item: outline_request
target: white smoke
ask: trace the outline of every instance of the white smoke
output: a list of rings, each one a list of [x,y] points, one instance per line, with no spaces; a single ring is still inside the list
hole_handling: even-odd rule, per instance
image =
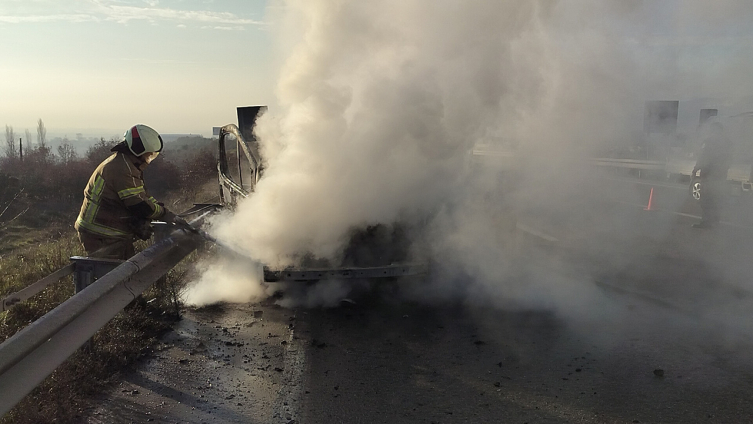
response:
[[[683,43],[691,35],[703,40],[722,35],[709,32],[752,15],[747,2],[729,0],[714,12],[715,24],[704,25],[698,34],[690,33],[691,24],[705,17],[705,2],[520,1],[516,0],[417,1],[291,0],[274,2],[269,9],[276,26],[279,52],[284,58],[277,89],[280,110],[271,110],[256,123],[266,171],[252,196],[240,204],[233,217],[216,222],[214,235],[246,249],[253,258],[272,267],[295,265],[304,254],[336,261],[353,229],[379,223],[427,221],[425,240],[432,246],[430,254],[447,260],[459,275],[471,275],[489,289],[520,270],[501,259],[509,249],[510,241],[498,230],[512,214],[545,208],[568,212],[570,193],[581,192],[590,175],[572,165],[568,158],[588,156],[630,141],[641,128],[644,100],[706,95],[702,89],[715,83],[683,59],[667,40]],[[520,150],[549,158],[524,167],[514,189],[503,189],[492,176],[468,180],[466,173],[467,150],[477,143],[514,143]],[[516,211],[482,207],[502,188]],[[732,63],[728,71],[717,65],[715,75],[742,82],[741,65]],[[537,297],[528,286],[510,291],[528,303]],[[677,17],[675,28],[656,21],[656,14]],[[596,217],[595,225],[613,226],[612,217]]]
[[[220,257],[200,262],[197,268],[201,275],[199,279],[191,283],[182,295],[182,299],[187,305],[200,306],[225,301],[240,303],[259,301],[267,296],[266,288],[262,286],[263,278],[261,265],[250,260],[239,260],[235,257]]]
[[[236,217],[220,226],[218,236],[247,246],[253,255],[269,265],[288,265],[300,252],[309,252],[318,257],[336,256],[351,228],[376,223],[391,223],[403,215],[427,214],[445,202],[462,170],[467,149],[488,134],[508,133],[517,98],[530,98],[529,91],[540,92],[542,76],[525,79],[525,63],[515,62],[512,42],[527,33],[536,38],[536,23],[547,10],[536,3],[511,3],[509,8],[496,3],[476,1],[459,5],[418,2],[287,2],[288,19],[302,22],[300,40],[282,71],[278,95],[285,112],[279,121],[262,118],[256,128],[268,166],[254,196],[239,207]]]

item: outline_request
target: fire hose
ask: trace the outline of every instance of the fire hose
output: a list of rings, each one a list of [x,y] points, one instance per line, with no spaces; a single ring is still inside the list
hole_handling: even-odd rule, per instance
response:
[[[199,236],[203,238],[208,241],[213,243],[221,248],[233,253],[234,254],[243,257],[250,257],[247,253],[243,252],[239,249],[225,242],[219,240],[200,228],[197,228],[189,224],[188,222],[181,220],[183,222],[174,222],[172,223],[176,228],[185,232],[194,234]]]

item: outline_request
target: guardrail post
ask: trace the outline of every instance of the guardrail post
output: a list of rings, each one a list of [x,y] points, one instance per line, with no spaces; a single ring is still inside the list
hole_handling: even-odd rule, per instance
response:
[[[83,257],[79,256],[69,258],[74,264],[74,285],[76,294],[80,292],[99,278],[105,275],[123,262],[122,260],[107,259]],[[84,350],[88,352],[92,349],[92,340],[90,339],[82,346]]]
[[[123,262],[122,260],[84,257],[80,256],[74,256],[69,259],[74,263],[74,279],[75,293],[78,293],[95,281],[97,279],[105,275]]]
[[[175,227],[165,222],[156,221],[151,223],[154,230],[154,243],[157,243],[170,237],[171,232],[175,230]],[[168,289],[171,293],[170,297],[173,304],[174,315],[176,319],[180,319],[180,312],[177,300],[177,295],[173,297],[173,289],[168,288],[167,277],[167,273],[155,281],[154,286],[160,291]]]
[[[79,262],[71,258],[75,262],[74,281],[75,293],[78,293],[91,284],[93,280],[92,276],[93,272],[93,265],[83,262]]]
[[[154,229],[154,242],[156,243],[169,237],[171,232],[175,229],[170,225],[164,222],[152,222],[152,226]]]

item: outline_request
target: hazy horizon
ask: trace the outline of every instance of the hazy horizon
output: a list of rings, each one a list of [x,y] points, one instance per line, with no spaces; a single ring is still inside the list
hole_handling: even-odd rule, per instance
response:
[[[279,104],[280,70],[299,40],[287,37],[282,17],[296,6],[289,2],[266,0],[241,1],[161,0],[40,0],[32,2],[0,1],[0,37],[7,42],[0,44],[0,92],[4,93],[0,108],[0,124],[12,126],[16,133],[35,132],[37,119],[44,120],[49,135],[99,137],[118,136],[134,123],[146,123],[162,133],[192,133],[210,136],[212,127],[236,122],[236,106],[268,105],[270,115],[285,115]],[[644,66],[634,72],[649,72],[664,81],[645,100],[680,100],[683,114],[683,102],[706,98],[749,98],[736,107],[753,111],[753,90],[744,78],[718,78],[723,75],[744,75],[751,65],[753,30],[748,7],[726,0],[711,9],[674,0],[614,4],[624,16],[643,14],[639,24],[597,15],[579,18],[585,34],[595,34],[608,19],[614,25],[612,36]],[[624,107],[639,118],[644,110],[641,100]],[[555,46],[564,54],[578,47],[562,41]],[[511,5],[490,3],[491,8],[503,8]],[[431,17],[431,7],[421,13]],[[696,18],[701,15],[708,17],[703,23]],[[312,28],[300,27],[302,35]],[[574,3],[587,6],[588,2]]]

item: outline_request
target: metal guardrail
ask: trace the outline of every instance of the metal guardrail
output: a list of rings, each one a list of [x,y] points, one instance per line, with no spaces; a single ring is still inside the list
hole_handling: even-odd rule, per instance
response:
[[[45,315],[0,344],[0,415],[4,415],[41,382],[103,326],[155,281],[199,246],[202,240],[194,234],[179,230],[173,232],[169,237],[160,241],[124,262]],[[72,272],[69,265],[53,273],[50,278]],[[38,288],[38,286],[23,294],[25,296]]]
[[[4,312],[17,304],[26,300],[43,290],[48,286],[73,273],[75,269],[75,263],[70,263],[47,276],[19,291],[11,294],[4,298],[0,304],[0,312]]]
[[[77,293],[90,284],[95,279],[105,274],[124,261],[118,260],[92,258],[75,256],[71,258],[71,263],[17,292],[10,294],[0,301],[0,312],[6,311],[20,303],[30,298],[43,290],[48,286],[73,273],[74,277],[75,292]]]
[[[362,267],[331,269],[312,269],[298,270],[294,269],[284,270],[264,270],[264,282],[277,282],[290,281],[294,282],[309,281],[315,281],[329,279],[360,279],[393,278],[397,277],[427,274],[429,270],[427,263],[416,263],[412,264],[395,264],[378,267]]]
[[[583,161],[592,165],[607,167],[613,167],[634,169],[647,170],[665,170],[667,163],[663,161],[659,161],[631,159],[595,158],[584,158]],[[533,156],[521,156],[511,151],[507,151],[480,149],[474,149],[470,151],[471,157],[476,158],[489,157],[496,161],[507,160],[511,164],[515,164],[521,159],[529,158],[533,159]],[[686,171],[689,173],[693,165]]]
[[[696,161],[685,159],[672,159],[665,161],[630,159],[596,158],[585,158],[581,161],[586,164],[602,167],[633,169],[639,172],[644,170],[664,172],[668,175],[679,175],[690,176],[695,165]],[[469,151],[469,156],[472,162],[479,163],[483,161],[492,161],[498,165],[510,167],[514,167],[520,164],[521,159],[534,159],[534,156],[521,156],[512,151],[498,150],[479,148],[475,148]],[[732,182],[741,183],[743,191],[750,191],[753,183],[753,166],[744,164],[733,164],[729,169],[727,179]]]
[[[107,273],[123,261],[119,260],[97,259],[78,256],[71,257],[71,263],[17,292],[11,294],[7,296],[0,301],[0,312],[6,311],[21,302],[25,301],[43,290],[48,286],[71,274],[74,274],[75,292],[77,293],[88,285],[94,279]],[[103,255],[116,248],[116,245],[111,245],[99,249],[94,256]],[[210,209],[215,210],[218,205],[204,204],[197,204],[195,207],[207,206],[203,209],[199,209],[199,211]],[[183,214],[197,213],[194,209],[191,209]],[[165,238],[170,234],[163,234],[159,239]],[[159,225],[155,228],[161,228]]]
[[[666,166],[666,163],[662,161],[638,160],[628,159],[595,158],[591,158],[587,160],[590,164],[605,167],[613,167],[644,170],[665,170]]]

